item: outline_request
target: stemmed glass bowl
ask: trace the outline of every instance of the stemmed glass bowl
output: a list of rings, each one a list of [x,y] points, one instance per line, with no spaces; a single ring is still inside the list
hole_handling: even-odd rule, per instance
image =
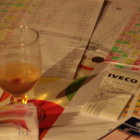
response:
[[[17,27],[12,27],[0,28],[0,85],[3,89],[11,94],[11,102],[14,103],[19,103],[26,104],[28,98],[26,94],[37,82],[39,79],[41,75],[41,57],[39,41],[39,34],[37,30],[27,27],[29,26],[23,26],[21,25]]]

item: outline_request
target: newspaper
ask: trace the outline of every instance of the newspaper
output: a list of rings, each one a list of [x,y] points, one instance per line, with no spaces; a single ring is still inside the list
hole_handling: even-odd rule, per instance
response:
[[[55,2],[51,0],[29,0],[31,1],[25,0],[20,1],[14,0],[4,0],[0,2],[0,27],[10,26],[14,26],[22,24],[36,29],[40,32],[40,42],[42,55],[43,67],[43,73],[49,77],[56,77],[67,78],[72,79],[73,78],[79,63],[87,46],[88,42],[90,38],[95,25],[103,3],[103,0],[87,0],[89,1],[81,0],[55,0]]]

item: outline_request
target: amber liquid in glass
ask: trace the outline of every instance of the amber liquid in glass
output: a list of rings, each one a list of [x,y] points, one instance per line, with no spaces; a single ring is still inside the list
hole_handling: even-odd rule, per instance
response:
[[[14,97],[18,97],[23,95],[33,87],[39,78],[40,76],[40,72],[39,68],[35,65],[27,62],[11,62],[6,64],[0,65],[0,86],[7,91],[11,93]]]

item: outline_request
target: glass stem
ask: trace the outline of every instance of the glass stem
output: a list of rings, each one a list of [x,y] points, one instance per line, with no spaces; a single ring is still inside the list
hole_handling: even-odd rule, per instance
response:
[[[23,104],[27,104],[28,99],[27,95],[25,95],[17,97],[11,96],[11,100],[10,98],[12,104],[18,104],[16,103],[20,104],[18,103]]]

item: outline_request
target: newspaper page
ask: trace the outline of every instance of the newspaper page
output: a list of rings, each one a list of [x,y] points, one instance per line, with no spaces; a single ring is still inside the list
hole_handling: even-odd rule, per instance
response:
[[[22,24],[30,27],[39,30],[40,34],[40,40],[42,56],[43,66],[43,73],[49,77],[57,77],[68,78],[72,79],[74,75],[78,65],[85,50],[88,42],[101,9],[102,8],[103,0],[63,0],[55,0],[55,2],[51,0],[24,0],[20,1],[16,0],[4,0],[0,2],[0,27],[10,26],[14,26]]]
[[[98,87],[97,85],[97,90],[94,90],[92,94],[92,98],[83,106],[82,111],[88,114],[96,115],[103,118],[111,120],[117,120],[121,114],[124,108],[127,104],[130,99],[131,99],[138,89],[140,85],[140,79],[139,77],[140,73],[138,72],[132,72],[134,71],[127,69],[111,67],[113,68],[109,69],[107,73],[104,77],[104,78],[99,85]]]

